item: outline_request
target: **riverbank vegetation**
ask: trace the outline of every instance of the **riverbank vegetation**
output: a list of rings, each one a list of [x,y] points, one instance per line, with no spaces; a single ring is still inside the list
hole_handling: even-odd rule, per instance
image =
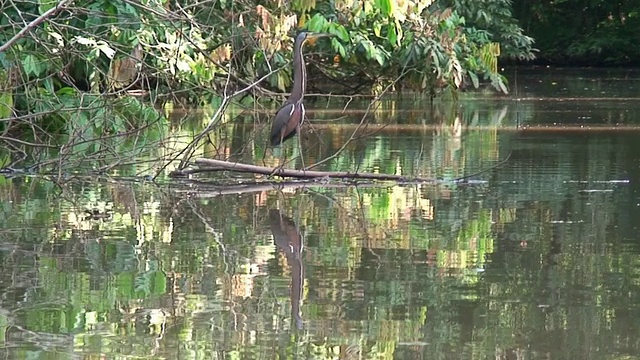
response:
[[[338,0],[330,2],[311,0],[278,1],[228,0],[197,1],[193,0],[42,0],[34,1],[12,0],[5,3],[0,21],[0,101],[0,134],[5,142],[1,168],[20,162],[37,165],[54,155],[65,156],[72,153],[80,161],[109,152],[113,159],[123,159],[123,149],[131,149],[132,157],[144,148],[162,140],[162,134],[169,126],[168,109],[178,107],[202,107],[215,109],[205,131],[210,131],[226,119],[230,103],[245,107],[275,107],[290,88],[292,77],[291,60],[292,35],[302,30],[330,33],[335,36],[321,41],[308,49],[309,93],[347,96],[345,108],[355,95],[377,97],[389,91],[421,93],[432,99],[445,93],[455,98],[458,90],[485,87],[502,94],[509,92],[508,79],[503,76],[499,63],[505,61],[518,62],[563,57],[563,51],[539,53],[533,38],[520,28],[518,20],[539,36],[546,51],[555,46],[578,56],[588,56],[600,50],[602,62],[617,62],[634,54],[612,52],[607,48],[567,42],[579,30],[578,20],[569,21],[572,31],[553,39],[549,23],[560,23],[556,15],[563,12],[559,5],[535,6],[509,0],[472,1],[468,0]],[[614,40],[630,36],[627,25],[637,21],[636,12],[621,8],[607,20],[592,14],[581,26],[596,26],[600,34],[610,36],[589,38],[619,49],[632,48]],[[153,135],[138,139],[140,129],[154,128]],[[611,5],[597,14],[614,13]],[[96,140],[104,141],[106,135],[108,142],[95,145]]]
[[[2,137],[8,141],[5,166],[34,155],[25,150],[23,141],[47,145],[38,153],[47,159],[56,148],[79,155],[78,159],[87,159],[87,144],[107,136],[120,139],[135,137],[138,129],[154,127],[160,132],[168,125],[162,105],[219,108],[206,130],[215,126],[230,103],[255,104],[276,99],[290,88],[292,73],[290,66],[292,35],[301,30],[330,33],[335,36],[314,46],[308,55],[311,93],[377,96],[388,90],[421,92],[433,97],[444,91],[478,87],[485,84],[501,92],[508,92],[508,80],[499,73],[498,58],[530,59],[534,57],[533,39],[524,34],[511,14],[509,0],[494,0],[480,6],[472,0],[382,0],[317,2],[313,0],[296,0],[289,2],[244,0],[236,1],[92,0],[32,1],[12,0],[4,5],[0,28],[0,112]],[[111,143],[93,149],[122,155],[117,146]],[[36,157],[27,162],[37,164],[44,159]]]
[[[473,1],[385,0],[318,2],[313,0],[279,1],[135,1],[127,0],[53,1],[41,0],[37,2],[14,0],[2,10],[6,15],[0,23],[2,103],[0,118],[12,117],[31,121],[46,119],[47,125],[79,120],[82,115],[77,110],[89,111],[92,119],[109,118],[113,123],[101,126],[119,129],[132,105],[144,114],[148,105],[160,101],[171,101],[190,106],[210,103],[212,99],[250,85],[251,94],[262,97],[288,91],[292,75],[288,64],[291,54],[291,34],[303,29],[334,34],[334,38],[315,47],[311,56],[311,90],[347,94],[376,93],[393,81],[397,88],[429,92],[433,95],[445,88],[458,88],[487,81],[500,91],[507,91],[506,79],[500,75],[497,65],[499,56],[521,59],[533,59],[532,39],[524,35],[511,14],[508,0],[499,0],[480,6]],[[145,96],[124,101],[120,96],[133,91]],[[114,116],[103,116],[105,109]],[[265,82],[254,83],[266,75]]]
[[[536,62],[564,66],[637,66],[640,56],[640,49],[636,45],[640,36],[640,3],[632,1],[622,1],[618,2],[602,0],[585,1],[579,0],[547,1],[533,0],[535,1],[514,0],[513,5],[513,14],[528,35],[534,37],[538,51]]]

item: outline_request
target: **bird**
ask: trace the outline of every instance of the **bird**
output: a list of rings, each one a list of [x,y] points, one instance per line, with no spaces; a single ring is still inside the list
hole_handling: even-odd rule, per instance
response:
[[[306,73],[306,68],[302,51],[306,42],[322,37],[329,37],[333,35],[324,33],[301,32],[295,38],[293,54],[293,86],[290,96],[277,112],[271,128],[270,140],[271,146],[277,146],[296,135],[299,131],[300,127],[304,121],[305,113],[305,108],[303,102],[307,78]]]
[[[302,259],[302,254],[304,247],[304,240],[298,227],[292,219],[281,214],[280,210],[276,209],[270,209],[269,214],[270,225],[274,240],[276,246],[284,252],[287,263],[290,267],[291,279],[291,283],[290,296],[292,317],[298,329],[302,329],[303,321],[301,314],[301,306],[303,294],[304,282],[304,265]]]

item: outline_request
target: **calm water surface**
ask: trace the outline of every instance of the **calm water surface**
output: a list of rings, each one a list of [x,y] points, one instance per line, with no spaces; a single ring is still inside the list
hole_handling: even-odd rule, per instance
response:
[[[419,185],[321,183],[301,184],[283,182],[280,188],[251,186],[245,174],[242,187],[222,188],[221,174],[201,175],[189,181],[165,181],[160,185],[121,181],[56,183],[42,178],[2,179],[0,226],[0,352],[5,359],[130,358],[205,359],[640,359],[640,195],[640,128],[639,72],[629,71],[557,71],[533,69],[510,74],[514,92],[509,96],[467,94],[459,104],[444,103],[429,111],[424,100],[405,98],[388,102],[365,116],[371,127],[354,133],[368,135],[346,147],[341,155],[322,165],[321,169],[374,171],[450,179],[480,172],[468,182]],[[308,131],[302,138],[305,165],[312,164],[341,148],[365,113],[358,110],[337,123],[343,105],[320,111],[325,105],[315,102]],[[261,126],[234,126],[201,152],[204,156],[231,157],[254,163],[277,164],[280,155],[296,158],[296,145],[288,145],[275,155],[245,144]]]

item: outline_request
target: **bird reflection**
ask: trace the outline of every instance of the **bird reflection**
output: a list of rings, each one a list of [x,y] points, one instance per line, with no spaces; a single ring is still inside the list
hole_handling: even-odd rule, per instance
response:
[[[276,246],[284,252],[291,274],[291,285],[290,294],[292,317],[295,322],[297,329],[302,329],[303,320],[301,314],[300,304],[302,299],[302,292],[304,284],[304,270],[301,256],[303,249],[303,240],[299,230],[294,222],[291,218],[281,215],[279,209],[270,209],[269,216],[271,229]]]

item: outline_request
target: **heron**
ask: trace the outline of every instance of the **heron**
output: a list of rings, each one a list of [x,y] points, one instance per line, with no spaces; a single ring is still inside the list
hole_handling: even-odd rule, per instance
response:
[[[281,249],[284,253],[291,272],[291,286],[290,295],[292,316],[298,329],[302,329],[303,320],[301,314],[301,305],[303,296],[304,280],[304,266],[302,256],[304,245],[304,239],[298,227],[292,219],[286,216],[282,215],[278,209],[270,209],[269,216],[270,226],[276,246]]]
[[[306,73],[306,68],[302,51],[304,46],[307,41],[314,40],[321,37],[329,37],[333,35],[322,33],[300,32],[295,39],[293,55],[293,85],[291,93],[289,97],[286,101],[279,109],[272,124],[270,140],[272,146],[276,146],[298,134],[305,117],[305,108],[303,102],[307,78]]]

